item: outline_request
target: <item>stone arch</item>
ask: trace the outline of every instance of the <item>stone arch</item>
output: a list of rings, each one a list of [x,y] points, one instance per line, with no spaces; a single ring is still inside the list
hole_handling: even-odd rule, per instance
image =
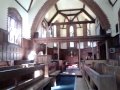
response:
[[[108,19],[106,15],[99,6],[94,0],[80,0],[87,5],[95,14],[99,20],[103,29],[108,30],[106,29],[110,29],[110,24]],[[55,2],[56,4],[58,0],[47,0],[40,10],[39,11],[36,16],[33,22],[31,29],[31,34],[33,37],[33,33],[36,31],[39,24],[40,23],[41,23],[45,15],[50,8],[54,5],[55,5]]]

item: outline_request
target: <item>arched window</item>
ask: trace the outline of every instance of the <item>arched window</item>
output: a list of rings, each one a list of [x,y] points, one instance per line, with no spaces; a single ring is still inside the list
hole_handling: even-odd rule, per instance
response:
[[[71,24],[69,31],[69,33],[70,37],[74,37],[74,28]],[[73,48],[74,46],[74,42],[70,42],[70,48]]]
[[[57,37],[57,28],[55,24],[53,27],[53,33],[54,37]]]
[[[8,8],[8,41],[9,43],[13,43],[19,45],[21,45],[22,31],[22,19],[18,11],[14,8]]]
[[[70,42],[70,47],[73,48],[74,46],[74,42]]]
[[[69,31],[70,37],[73,37],[74,35],[74,27],[72,26],[70,26],[70,30]]]

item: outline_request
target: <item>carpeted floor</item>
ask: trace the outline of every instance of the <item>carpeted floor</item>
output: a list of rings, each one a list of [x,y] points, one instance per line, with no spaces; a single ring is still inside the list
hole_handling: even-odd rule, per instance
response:
[[[74,90],[75,82],[75,76],[67,76],[59,75],[59,77],[58,75],[56,80],[57,86],[56,87],[52,87],[52,90]]]

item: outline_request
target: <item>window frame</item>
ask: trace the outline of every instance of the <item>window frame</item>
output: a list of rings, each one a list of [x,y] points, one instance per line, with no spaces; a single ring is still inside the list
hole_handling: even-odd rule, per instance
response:
[[[8,18],[7,23],[9,24],[7,25],[7,31],[8,31],[8,43],[15,44],[15,45],[18,45],[21,46],[21,40],[22,40],[22,18],[18,11],[17,11],[17,9],[11,7],[8,8],[8,15],[7,18]],[[16,25],[12,26],[15,27],[12,31],[8,30],[11,29],[12,27],[10,24],[12,23],[11,20],[14,20],[14,21]],[[15,32],[18,32],[17,30],[20,30],[19,33],[17,36],[15,34],[14,35],[10,35],[11,32],[13,33],[13,30],[15,30]],[[13,42],[12,41],[10,41],[10,37],[12,36],[14,38],[14,41]],[[16,29],[16,30],[15,29]]]

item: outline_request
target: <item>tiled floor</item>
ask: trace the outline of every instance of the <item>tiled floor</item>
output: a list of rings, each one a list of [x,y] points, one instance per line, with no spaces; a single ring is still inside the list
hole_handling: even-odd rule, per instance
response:
[[[86,82],[83,77],[81,78],[76,77],[76,78],[75,82],[76,80],[75,85],[75,90],[89,90]]]

